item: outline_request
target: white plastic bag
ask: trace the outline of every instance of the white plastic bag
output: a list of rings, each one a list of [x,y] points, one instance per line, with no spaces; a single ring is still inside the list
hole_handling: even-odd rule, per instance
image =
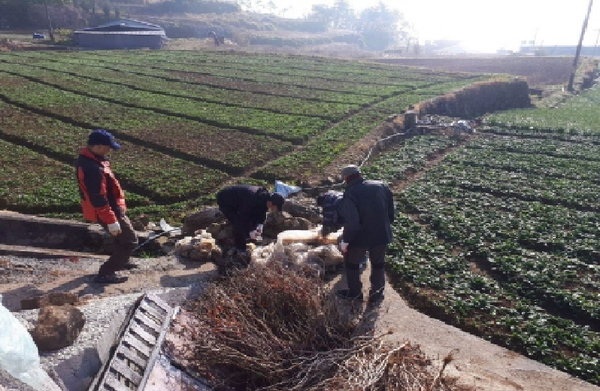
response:
[[[288,198],[291,194],[299,193],[302,189],[301,188],[297,186],[289,185],[278,180],[276,180],[275,183],[275,187],[274,191],[281,194],[284,198]]]
[[[171,226],[166,222],[164,218],[161,218],[159,224],[161,228],[164,232],[169,232],[174,235],[182,234],[181,233],[181,228],[175,228]]]
[[[27,330],[12,313],[1,304],[2,297],[0,294],[0,367],[11,375],[39,391],[61,391],[60,387],[55,383],[41,367],[37,347],[31,336]]]

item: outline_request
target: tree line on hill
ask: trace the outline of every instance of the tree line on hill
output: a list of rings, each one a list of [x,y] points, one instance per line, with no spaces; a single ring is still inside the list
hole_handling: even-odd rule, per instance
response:
[[[228,13],[241,11],[240,6],[230,2],[214,0],[170,0],[157,3],[148,3],[148,0],[0,0],[0,29],[34,29],[58,27],[68,29],[82,28],[108,22],[112,20],[130,16],[131,8],[148,8],[148,13],[155,14],[178,13]]]
[[[0,0],[0,30],[39,29],[44,28],[49,30],[51,40],[55,40],[52,34],[54,28],[75,29],[97,25],[124,17],[129,18],[132,8],[136,14],[144,14],[156,17],[167,14],[178,13],[205,14],[209,13],[222,14],[246,11],[284,15],[290,8],[280,8],[274,0],[238,0],[234,2],[214,0],[170,0],[149,3],[148,0]],[[349,30],[361,36],[365,49],[381,50],[410,41],[410,27],[402,13],[387,6],[382,2],[358,12],[353,9],[347,0],[338,0],[331,6],[320,4],[313,5],[311,13],[300,19],[287,19],[294,30],[300,26],[308,32],[319,33],[332,29],[340,29]],[[302,23],[290,23],[295,20]],[[277,23],[280,27],[285,24]]]
[[[403,14],[397,10],[391,8],[381,1],[374,5],[359,12],[353,9],[348,0],[336,0],[333,5],[319,4],[313,5],[310,13],[304,18],[317,23],[312,25],[323,30],[332,29],[342,29],[354,31],[362,36],[365,48],[375,50],[382,50],[395,45],[408,44],[412,38],[410,25],[406,20]],[[278,14],[283,17],[290,10],[289,6],[280,7],[275,0],[237,0],[237,4],[246,10],[258,12],[268,12],[272,14]]]

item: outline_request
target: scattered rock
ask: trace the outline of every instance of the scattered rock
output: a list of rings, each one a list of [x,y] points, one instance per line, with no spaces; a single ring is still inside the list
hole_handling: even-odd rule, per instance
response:
[[[184,258],[206,262],[207,261],[218,261],[222,256],[222,251],[220,247],[216,245],[216,240],[206,230],[202,230],[199,234],[193,237],[187,236],[177,242],[175,246],[174,252]]]
[[[85,318],[82,312],[77,308],[70,306],[49,306],[41,308],[38,317],[38,321],[31,334],[39,350],[46,351],[57,350],[72,345],[79,335],[85,323]]]
[[[328,245],[320,246],[313,249],[309,249],[307,252],[309,257],[317,257],[321,260],[323,265],[325,269],[329,269],[343,263],[344,261],[344,256],[340,251],[337,245],[330,244]]]

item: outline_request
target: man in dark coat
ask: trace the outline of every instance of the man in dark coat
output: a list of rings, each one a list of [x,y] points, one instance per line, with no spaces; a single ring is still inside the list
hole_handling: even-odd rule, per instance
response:
[[[392,240],[391,224],[395,216],[393,195],[388,187],[380,181],[366,180],[362,177],[359,167],[353,165],[345,167],[341,172],[347,187],[339,209],[340,214],[344,219],[343,239],[339,246],[345,257],[345,265],[348,289],[338,291],[338,295],[345,299],[362,301],[363,298],[359,264],[368,250],[371,264],[369,303],[377,303],[382,301],[385,283],[385,254],[388,245]]]
[[[115,271],[136,266],[129,263],[129,259],[138,242],[137,237],[129,219],[126,215],[125,195],[118,181],[112,171],[107,156],[112,149],[120,149],[120,145],[115,141],[111,133],[102,129],[97,129],[88,136],[88,145],[81,150],[76,164],[78,180],[84,219],[101,224],[107,232],[114,236],[114,248],[112,254],[106,262],[102,264],[94,281],[98,283],[117,283],[124,282],[128,278],[116,276]]]
[[[217,202],[220,210],[232,225],[233,229],[236,251],[243,253],[246,251],[246,240],[249,238],[254,239],[262,233],[262,225],[265,221],[267,211],[282,210],[284,202],[284,198],[281,194],[269,192],[266,188],[262,187],[247,185],[234,185],[225,188],[217,193]]]

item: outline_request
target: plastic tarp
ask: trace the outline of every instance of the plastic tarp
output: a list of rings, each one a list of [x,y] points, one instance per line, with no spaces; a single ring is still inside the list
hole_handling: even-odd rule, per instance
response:
[[[27,330],[13,314],[1,304],[1,294],[0,297],[0,367],[14,377],[27,384],[39,391],[61,391],[60,387],[51,379],[41,366],[37,347],[31,336]]]
[[[291,194],[299,193],[302,189],[300,187],[286,184],[276,179],[275,184],[275,189],[274,191],[281,194],[284,198],[288,198]]]

